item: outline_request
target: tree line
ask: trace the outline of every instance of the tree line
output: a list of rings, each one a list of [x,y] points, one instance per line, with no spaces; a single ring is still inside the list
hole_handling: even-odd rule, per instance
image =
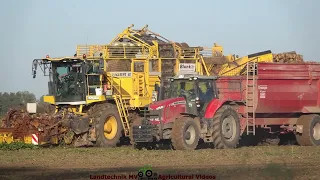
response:
[[[18,109],[25,109],[26,111],[27,103],[37,103],[37,112],[46,112],[49,105],[49,104],[43,102],[43,96],[38,100],[37,100],[35,95],[34,94],[27,91],[20,91],[16,92],[0,92],[0,117],[3,117],[11,108]]]

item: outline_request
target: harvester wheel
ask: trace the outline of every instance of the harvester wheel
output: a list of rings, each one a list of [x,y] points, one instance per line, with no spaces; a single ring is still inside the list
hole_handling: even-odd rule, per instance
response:
[[[88,115],[92,118],[94,119],[97,118],[100,114],[101,116],[102,110],[104,108],[104,104],[97,104],[93,105],[88,111]]]
[[[117,145],[120,141],[120,137],[122,136],[122,131],[123,129],[120,117],[116,106],[112,104],[106,104],[101,110],[101,111],[95,120],[96,120],[95,124],[96,138],[96,144],[101,147],[113,147]]]
[[[176,150],[194,150],[197,146],[199,141],[199,137],[200,131],[198,126],[195,120],[189,117],[182,117],[175,120],[171,135],[171,139],[173,148]]]
[[[312,115],[304,115],[300,117],[297,121],[297,125],[303,125],[303,130],[301,136],[300,134],[296,134],[296,139],[299,145],[304,146],[319,146],[320,144],[320,116],[315,114],[310,114]]]
[[[240,138],[240,123],[239,119],[238,114],[232,107],[228,105],[225,105],[218,109],[218,110],[214,116],[213,119],[213,141],[215,148],[220,149],[227,149],[236,148],[239,142]]]

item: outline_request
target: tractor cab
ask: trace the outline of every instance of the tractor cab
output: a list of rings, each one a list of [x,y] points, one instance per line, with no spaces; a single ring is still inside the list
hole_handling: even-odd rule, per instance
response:
[[[197,115],[197,116],[201,115],[203,111],[207,105],[212,99],[217,98],[217,93],[215,84],[216,76],[205,76],[194,74],[181,74],[183,75],[178,75],[169,79],[170,83],[170,87],[168,95],[168,98],[184,97],[186,104],[186,112],[189,114]]]
[[[45,75],[43,76],[49,76],[49,80],[48,85],[49,95],[44,97],[44,101],[53,104],[67,104],[78,105],[86,103],[86,95],[94,94],[97,87],[101,87],[101,83],[100,76],[102,72],[101,70],[103,67],[103,60],[97,59],[88,60],[85,56],[82,58],[74,57],[52,58],[48,56],[43,59],[33,59],[32,74],[34,79],[36,76],[38,65]]]

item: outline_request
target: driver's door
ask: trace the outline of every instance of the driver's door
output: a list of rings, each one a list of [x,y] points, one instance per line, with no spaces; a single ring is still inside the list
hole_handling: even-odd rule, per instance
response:
[[[197,90],[197,95],[198,93],[200,107],[198,107],[198,111],[203,114],[207,106],[215,96],[214,85],[213,81],[203,80],[199,80],[196,85],[198,89]]]
[[[186,113],[188,113],[196,115],[197,113],[196,101],[197,93],[196,94],[197,89],[196,86],[195,81],[183,81],[185,82],[181,82],[180,87],[182,91],[184,98],[185,96],[186,102]]]

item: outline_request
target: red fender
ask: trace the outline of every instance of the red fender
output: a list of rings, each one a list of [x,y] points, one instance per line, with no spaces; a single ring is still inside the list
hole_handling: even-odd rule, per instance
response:
[[[214,99],[207,105],[205,113],[204,118],[208,118],[208,119],[213,117],[216,112],[221,106],[223,104],[227,101],[223,100],[222,101],[218,99]]]

